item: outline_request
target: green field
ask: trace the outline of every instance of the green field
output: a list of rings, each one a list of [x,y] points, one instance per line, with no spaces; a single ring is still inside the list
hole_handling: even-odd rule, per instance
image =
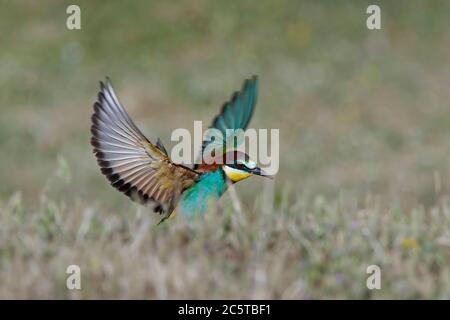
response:
[[[420,298],[450,299],[450,36],[450,1],[377,1],[382,11],[382,30],[366,29],[366,8],[372,1],[159,1],[109,2],[75,1],[81,8],[81,30],[66,30],[68,1],[19,1],[0,1],[0,229],[0,298],[161,298],[387,299]],[[161,137],[167,147],[171,147],[170,134],[177,127],[192,130],[194,119],[208,123],[243,80],[256,73],[260,80],[259,101],[250,127],[280,129],[280,170],[274,182],[255,177],[235,185],[242,211],[235,211],[228,193],[221,200],[219,210],[212,209],[203,220],[188,223],[179,217],[157,227],[158,217],[113,189],[99,171],[90,144],[90,119],[100,80],[109,75],[122,102],[143,132],[152,140]],[[66,289],[66,267],[73,264],[81,266],[81,290]],[[366,289],[367,266],[375,264],[381,268],[381,290]]]

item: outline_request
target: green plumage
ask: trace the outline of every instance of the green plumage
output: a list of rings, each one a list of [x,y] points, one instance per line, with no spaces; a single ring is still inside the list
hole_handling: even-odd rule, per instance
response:
[[[217,200],[226,191],[227,187],[223,170],[220,169],[215,171],[203,174],[198,182],[192,187],[184,192],[180,201],[178,209],[182,215],[188,218],[193,218],[199,215],[204,215],[208,209],[208,205],[211,200]]]
[[[234,93],[230,101],[226,102],[222,108],[222,112],[213,121],[212,127],[220,130],[225,135],[227,129],[246,129],[251,119],[256,104],[258,83],[257,77],[255,75],[253,78],[245,81],[241,91]]]
[[[232,134],[226,130],[246,130],[249,123],[252,117],[257,100],[258,90],[258,80],[257,76],[253,76],[252,78],[245,81],[242,87],[241,91],[237,91],[232,95],[231,99],[223,104],[220,114],[215,117],[210,128],[218,129],[222,134],[224,140],[215,140],[214,138],[212,142],[208,136],[203,143],[202,150],[206,149],[206,146],[213,143],[218,146],[226,146],[230,147],[230,141],[233,148],[237,148],[242,141],[234,141],[230,140]]]
[[[220,130],[225,140],[212,142],[207,138],[203,144],[203,150],[208,144],[213,143],[225,147],[229,142],[229,129],[238,130],[238,129],[245,130],[251,120],[257,100],[258,88],[258,78],[255,76],[244,82],[241,90],[234,93],[229,101],[225,102],[219,115],[214,118],[211,127]],[[200,215],[204,215],[208,208],[208,204],[213,200],[217,200],[227,190],[227,184],[225,178],[225,172],[221,169],[211,172],[202,174],[200,180],[193,186],[184,192],[180,201],[179,210],[184,217],[191,218]],[[232,141],[235,149],[240,142]],[[195,165],[195,170],[199,167]]]

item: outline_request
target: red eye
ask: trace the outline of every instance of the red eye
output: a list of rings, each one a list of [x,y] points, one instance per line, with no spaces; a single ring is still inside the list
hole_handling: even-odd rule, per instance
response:
[[[246,169],[246,166],[241,163],[239,163],[235,166],[239,169],[244,170]]]

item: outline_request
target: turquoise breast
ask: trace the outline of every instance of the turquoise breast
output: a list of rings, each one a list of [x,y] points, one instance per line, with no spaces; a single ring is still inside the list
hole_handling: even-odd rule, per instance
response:
[[[223,171],[220,169],[210,173],[203,174],[199,182],[198,182],[192,187],[184,192],[181,199],[177,210],[186,218],[190,219],[200,215],[204,215],[208,209],[208,205],[212,202],[218,200],[225,191],[227,187]]]

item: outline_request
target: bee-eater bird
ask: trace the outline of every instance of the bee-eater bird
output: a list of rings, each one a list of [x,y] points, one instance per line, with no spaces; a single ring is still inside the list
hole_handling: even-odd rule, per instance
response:
[[[236,150],[224,151],[222,155],[216,155],[225,159],[229,152],[233,152],[233,163],[220,162],[211,164],[203,162],[191,168],[180,164],[173,163],[160,139],[154,144],[147,139],[134,123],[118,99],[108,78],[104,82],[100,82],[100,90],[97,100],[94,105],[91,130],[92,135],[91,142],[95,156],[103,174],[107,177],[111,185],[134,200],[144,204],[149,204],[153,210],[161,216],[161,222],[170,216],[174,210],[186,217],[192,217],[206,212],[209,203],[219,199],[226,190],[229,183],[235,183],[253,175],[268,176],[249,158],[248,154]],[[235,92],[230,100],[224,103],[220,114],[214,118],[211,128],[219,129],[224,135],[227,129],[246,129],[251,119],[257,100],[258,80],[256,76],[246,80],[240,92]],[[204,141],[203,150],[208,143]]]

